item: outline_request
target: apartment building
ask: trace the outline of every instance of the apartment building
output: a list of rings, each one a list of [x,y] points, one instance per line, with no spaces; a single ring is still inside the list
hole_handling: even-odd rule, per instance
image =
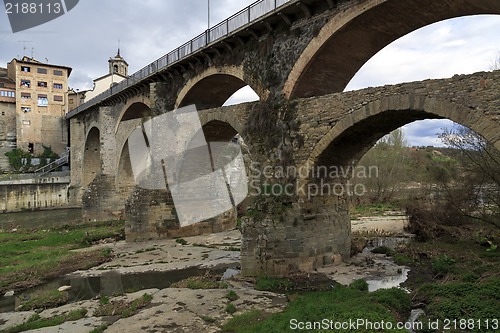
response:
[[[60,155],[65,152],[68,142],[68,133],[65,116],[68,111],[68,78],[72,72],[70,67],[54,65],[40,62],[26,56],[21,59],[13,59],[7,66],[7,76],[15,85],[15,109],[16,137],[17,147],[38,154],[44,151],[42,145],[49,146]]]

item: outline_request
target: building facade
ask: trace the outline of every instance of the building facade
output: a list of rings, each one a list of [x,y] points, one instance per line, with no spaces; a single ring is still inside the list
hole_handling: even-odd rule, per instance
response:
[[[64,115],[69,111],[68,102],[68,80],[72,69],[69,67],[46,64],[25,56],[21,59],[14,59],[7,65],[8,76],[15,84],[16,135],[17,147],[38,155],[43,152],[43,146],[50,146],[54,152],[60,155],[65,153],[68,142],[68,131]]]
[[[7,76],[7,68],[0,68],[0,170],[8,170],[10,167],[5,153],[16,147],[16,83]]]
[[[120,50],[118,48],[117,55],[113,58],[108,59],[109,69],[109,73],[92,81],[94,82],[93,90],[85,92],[85,101],[88,101],[102,93],[107,90],[114,85],[128,78],[128,64],[125,60],[120,54]]]

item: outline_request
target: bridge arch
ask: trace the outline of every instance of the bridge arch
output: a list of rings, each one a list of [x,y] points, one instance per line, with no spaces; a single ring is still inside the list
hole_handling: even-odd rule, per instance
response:
[[[488,112],[493,110],[480,110],[442,98],[431,97],[424,95],[405,94],[403,95],[387,96],[369,103],[355,110],[334,125],[322,139],[315,144],[313,151],[305,163],[304,167],[308,175],[315,166],[348,166],[353,162],[357,162],[380,138],[398,128],[414,121],[426,119],[449,119],[473,130],[482,136],[500,150],[500,137],[498,133],[499,123],[491,117],[487,117]],[[309,180],[301,179],[302,185]]]
[[[85,188],[90,184],[101,171],[101,154],[100,131],[97,127],[93,126],[87,133],[86,138],[83,156],[82,175],[82,187]]]
[[[149,104],[149,99],[140,97],[138,98],[134,98],[130,100],[125,104],[117,118],[117,122],[115,125],[115,134],[118,133],[120,125],[125,121],[137,119],[141,119],[146,118],[152,116],[151,106]]]
[[[195,104],[199,110],[220,107],[237,91],[248,85],[254,90],[261,100],[265,100],[269,94],[269,92],[260,81],[244,71],[243,66],[225,66],[227,67],[210,68],[188,81],[179,93],[175,106],[177,108]]]
[[[430,24],[447,19],[464,16],[482,14],[500,14],[500,2],[493,0],[480,0],[472,2],[465,0],[441,1],[424,0],[416,2],[409,0],[367,0],[351,6],[336,15],[323,27],[315,38],[308,45],[295,64],[285,84],[283,91],[286,98],[298,98],[324,95],[336,92],[342,92],[357,72],[372,56],[395,40],[415,30]]]

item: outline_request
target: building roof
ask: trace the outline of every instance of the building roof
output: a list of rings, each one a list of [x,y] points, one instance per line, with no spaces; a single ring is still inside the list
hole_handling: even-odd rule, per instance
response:
[[[109,73],[93,80],[93,82],[96,82],[106,78],[110,76],[115,75],[121,77],[125,79],[129,78],[128,77],[120,74],[118,73]]]
[[[14,61],[19,62],[17,63],[32,65],[34,64],[47,67],[62,69],[67,69],[68,71],[68,78],[72,72],[72,68],[67,66],[55,65],[51,64],[43,63],[33,58],[30,58],[26,56],[25,55],[22,59],[18,59],[14,58],[11,62]]]
[[[120,54],[120,50],[118,47],[117,55],[113,58],[111,58],[107,61],[110,62],[117,61],[121,61],[125,63],[128,66],[129,65],[125,60]]]
[[[15,87],[15,81],[14,81],[8,77],[8,73],[7,68],[4,68],[0,67],[0,83],[6,84],[5,83],[14,85]]]

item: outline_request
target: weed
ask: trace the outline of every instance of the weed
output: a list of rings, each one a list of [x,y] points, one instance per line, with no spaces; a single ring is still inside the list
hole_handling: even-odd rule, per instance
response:
[[[27,301],[22,303],[18,308],[19,311],[28,311],[38,309],[42,309],[53,308],[67,303],[68,299],[68,294],[65,292],[60,292],[56,290],[56,291],[45,292],[40,294],[33,297]]]
[[[368,291],[368,284],[365,280],[361,279],[360,279],[353,281],[349,286],[350,288],[362,291]]]
[[[174,283],[169,287],[174,288],[178,288],[199,289],[228,289],[228,284],[222,281],[218,281],[219,277],[215,277],[208,275],[203,276],[191,277],[181,281]]]
[[[102,333],[110,326],[107,324],[103,324],[99,326],[98,327],[93,329],[93,330],[89,332],[92,333]]]
[[[256,279],[255,289],[265,291],[284,291],[292,289],[294,283],[290,280],[285,278],[277,278],[265,276],[261,276]]]
[[[234,301],[238,299],[239,299],[239,297],[236,293],[236,292],[232,290],[227,293],[226,298],[230,300],[230,301]]]
[[[392,255],[394,251],[390,248],[386,246],[380,246],[382,247],[378,247],[372,250],[371,252],[375,254],[379,254]]]
[[[179,238],[175,240],[175,242],[181,245],[187,245],[188,243],[185,239],[181,238]]]
[[[230,314],[235,314],[233,313],[237,312],[237,309],[233,303],[228,303],[226,307],[226,312]]]
[[[435,275],[442,276],[450,272],[455,264],[456,262],[454,259],[446,255],[443,255],[436,258],[432,261],[432,270]]]
[[[75,310],[63,315],[59,315],[51,318],[42,318],[37,314],[32,316],[24,323],[7,329],[1,332],[8,333],[15,333],[27,331],[31,330],[35,330],[47,327],[57,326],[62,324],[68,321],[75,321],[83,318],[87,315],[87,310],[83,308]]]
[[[212,323],[216,322],[216,319],[209,316],[201,316],[201,319],[205,321],[205,322]]]
[[[111,301],[105,304],[101,303],[99,307],[95,310],[94,316],[101,317],[118,315],[123,318],[127,318],[132,316],[136,314],[139,310],[145,307],[150,304],[153,298],[150,294],[144,294],[143,296],[136,299],[130,302],[122,301]]]
[[[379,290],[372,293],[360,290],[356,287],[349,287],[339,286],[329,291],[312,292],[299,295],[288,303],[287,307],[283,312],[269,315],[259,310],[250,311],[234,317],[223,326],[223,332],[250,333],[258,332],[263,333],[286,332],[290,331],[292,320],[299,318],[301,322],[319,322],[325,319],[340,322],[352,320],[356,318],[363,318],[368,321],[375,322],[391,322],[395,328],[397,322],[408,316],[410,307],[410,296],[400,289]],[[406,332],[403,330],[394,330],[390,332]],[[368,332],[368,330],[356,330],[356,332]]]
[[[99,302],[102,306],[103,305],[109,304],[110,300],[108,296],[106,296],[104,295],[100,297]]]

